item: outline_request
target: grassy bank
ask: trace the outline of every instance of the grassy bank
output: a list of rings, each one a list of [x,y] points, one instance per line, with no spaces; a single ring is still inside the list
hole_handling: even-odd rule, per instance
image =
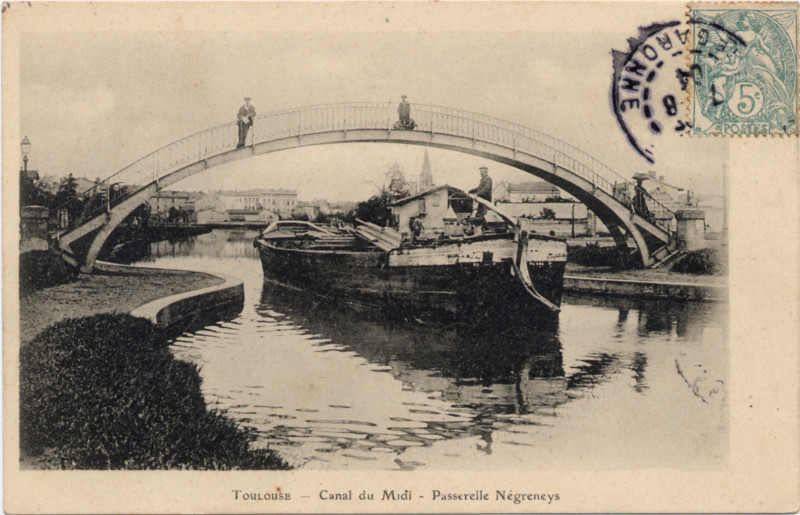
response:
[[[72,282],[41,289],[20,298],[20,341],[23,346],[48,327],[64,319],[82,317],[106,312],[127,313],[138,307],[154,300],[175,294],[219,284],[225,281],[218,277],[202,273],[139,268],[127,268],[119,267],[111,272],[96,271],[91,275],[81,274]]]
[[[19,261],[19,291],[21,298],[48,287],[68,283],[75,280],[78,276],[78,268],[71,267],[60,257],[46,250],[35,250],[20,254]]]
[[[272,450],[250,450],[251,436],[222,413],[207,409],[200,388],[201,380],[196,366],[175,359],[168,350],[166,334],[149,321],[127,315],[100,314],[95,316],[64,320],[43,331],[20,351],[20,447],[23,458],[43,468],[90,469],[280,469],[288,467]]]

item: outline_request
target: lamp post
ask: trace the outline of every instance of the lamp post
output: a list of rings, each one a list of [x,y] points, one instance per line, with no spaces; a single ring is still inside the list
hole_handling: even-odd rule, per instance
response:
[[[24,164],[23,171],[27,172],[28,155],[30,151],[31,144],[26,135],[21,143],[21,149],[23,156],[23,162]]]

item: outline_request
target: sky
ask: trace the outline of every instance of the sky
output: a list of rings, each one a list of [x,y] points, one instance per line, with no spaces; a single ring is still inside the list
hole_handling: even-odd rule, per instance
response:
[[[318,19],[283,30],[278,23],[267,30],[231,28],[225,23],[187,30],[162,30],[160,25],[122,30],[67,29],[23,33],[20,42],[20,133],[32,141],[29,166],[44,175],[104,178],[162,146],[199,131],[234,120],[244,96],[250,96],[258,113],[326,103],[372,101],[399,102],[402,93],[411,101],[474,111],[527,126],[571,143],[628,177],[636,173],[653,170],[667,182],[702,193],[721,194],[725,142],[686,137],[657,143],[655,165],[648,164],[628,145],[610,107],[611,49],[623,50],[639,25],[653,21],[621,12],[613,24],[591,28],[591,13],[571,24],[556,18],[548,11],[511,30],[488,15],[486,23],[465,24],[462,31],[438,25],[415,12],[369,17],[360,30],[335,29],[337,13],[319,7],[312,16],[333,18],[323,31]],[[269,188],[297,189],[299,199],[362,200],[374,194],[384,172],[396,162],[413,181],[420,172],[425,147],[373,143],[309,147],[268,154],[217,167],[173,186],[182,190]],[[478,185],[478,166],[489,166],[493,179],[521,182],[534,178],[514,168],[452,151],[428,148],[435,183],[467,188]],[[682,14],[673,7],[653,16],[657,19]],[[395,31],[392,16],[404,16],[404,29]]]

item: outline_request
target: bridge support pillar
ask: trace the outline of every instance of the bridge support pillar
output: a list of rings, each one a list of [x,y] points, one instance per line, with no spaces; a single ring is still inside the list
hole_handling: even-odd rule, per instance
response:
[[[705,238],[705,214],[704,210],[696,209],[685,209],[676,211],[675,215],[677,223],[677,245],[678,249],[688,251],[698,250],[706,247]]]

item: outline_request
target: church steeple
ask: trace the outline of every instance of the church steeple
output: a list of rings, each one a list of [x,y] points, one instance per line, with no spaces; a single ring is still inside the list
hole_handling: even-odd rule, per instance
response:
[[[434,186],[432,174],[430,168],[428,150],[426,149],[424,154],[424,158],[419,182],[420,184],[420,192],[431,188]]]

